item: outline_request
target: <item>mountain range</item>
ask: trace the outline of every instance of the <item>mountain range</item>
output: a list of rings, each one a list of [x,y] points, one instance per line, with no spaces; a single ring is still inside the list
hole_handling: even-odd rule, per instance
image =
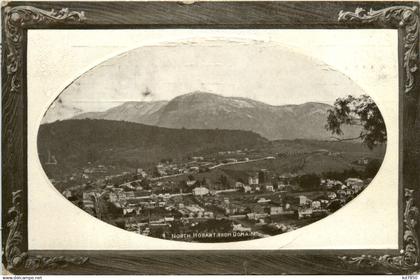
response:
[[[248,98],[234,97],[228,97],[206,92],[193,92],[188,94],[178,96],[169,101],[127,102],[102,112],[89,112],[76,115],[72,119],[91,119],[118,120],[169,128],[206,129],[229,129],[249,131],[257,133],[270,140],[289,139],[311,139],[326,140],[331,139],[331,134],[325,130],[328,111],[333,106],[322,103],[310,102],[298,105],[288,105],[274,106]],[[360,135],[360,127],[346,127],[343,129],[345,137],[354,137]]]

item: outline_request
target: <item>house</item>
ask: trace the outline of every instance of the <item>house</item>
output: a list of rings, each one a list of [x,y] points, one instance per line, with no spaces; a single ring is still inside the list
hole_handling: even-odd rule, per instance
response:
[[[322,207],[326,207],[329,203],[329,201],[324,199],[322,199],[320,200],[321,206]]]
[[[340,197],[340,198],[345,196],[346,195],[346,191],[343,190],[339,190],[336,192],[338,197]]]
[[[252,189],[249,185],[243,185],[243,189],[244,193],[251,193]]]
[[[200,156],[194,156],[193,155],[192,160],[196,161],[200,161],[204,160],[204,157]]]
[[[209,219],[214,218],[214,213],[210,211],[205,211],[204,214],[205,219],[206,218],[211,218]]]
[[[241,182],[236,182],[235,184],[235,188],[241,189],[242,187],[243,189],[244,184]]]
[[[346,185],[350,187],[354,186],[355,185],[363,185],[363,180],[362,180],[358,178],[349,178],[345,180]]]
[[[121,191],[122,192],[118,192],[118,199],[124,201],[128,198],[127,197],[126,193]]]
[[[364,184],[363,180],[356,178],[348,178],[346,181],[347,186],[349,186],[353,191],[358,193],[358,192],[362,191],[365,185],[365,182]]]
[[[200,217],[202,217],[204,213],[204,209],[200,207],[197,205],[193,205],[189,206],[186,206],[185,208],[188,212],[189,210],[189,217],[191,218],[195,216]]]
[[[312,209],[320,209],[321,207],[321,202],[319,201],[312,201],[311,206]]]
[[[278,188],[279,191],[282,191],[286,189],[286,184],[282,183],[279,183],[277,188]]]
[[[283,207],[279,206],[273,206],[275,207],[270,207],[270,215],[277,215],[282,214],[284,210],[283,211]]]
[[[96,197],[96,193],[91,191],[92,192],[83,192],[82,197],[84,199],[92,199],[92,197]]]
[[[67,198],[67,199],[71,197],[72,197],[72,192],[70,190],[66,190],[62,192],[63,196]]]
[[[178,212],[184,217],[188,216],[189,212],[187,210],[183,209],[178,209]]]
[[[265,186],[266,191],[273,192],[274,192],[274,188],[273,185],[269,184]]]
[[[166,171],[162,169],[157,169],[157,175],[160,177],[167,176],[168,175]]]
[[[189,168],[190,172],[198,172],[199,171],[199,167],[197,166],[192,166],[190,167]]]
[[[209,194],[209,192],[208,188],[202,187],[197,187],[193,189],[192,192],[194,196],[201,196]]]
[[[116,193],[112,192],[110,193],[109,194],[109,201],[112,203],[114,203],[118,201],[118,195]]]
[[[259,180],[258,176],[250,176],[248,179],[248,184],[251,185],[257,185],[259,184]]]
[[[170,211],[175,210],[175,206],[171,203],[167,203],[165,207],[165,210]]]
[[[299,208],[298,211],[298,219],[306,218],[307,217],[311,217],[313,213],[313,209],[311,208]]]
[[[260,213],[250,212],[252,213],[247,213],[246,215],[248,219],[253,220],[258,220],[258,219],[267,217],[269,215],[266,213]]]
[[[263,198],[259,198],[257,201],[257,203],[267,203],[271,201],[270,199]]]
[[[126,220],[125,223],[125,229],[130,230],[136,230],[139,226],[139,225],[136,221]]]
[[[307,196],[301,195],[299,197],[299,205],[305,205],[310,202],[312,201],[306,197]]]
[[[369,163],[369,159],[365,158],[360,158],[362,159],[357,160],[357,163],[360,165],[367,165]]]
[[[123,209],[123,213],[124,217],[125,215],[133,213],[135,210],[135,208],[131,207],[124,207]]]
[[[86,193],[88,192],[84,192],[83,195],[83,207],[87,208],[91,208],[93,209],[95,207],[94,202],[94,198],[95,194],[92,192]]]
[[[352,189],[347,189],[345,192],[347,196],[351,196],[354,195],[355,191]]]
[[[365,185],[354,185],[353,187],[352,185],[352,190],[357,193],[361,192],[363,190],[364,186]]]
[[[148,175],[147,174],[142,168],[138,168],[136,171],[137,175],[142,176],[140,177],[144,178]]]
[[[188,187],[189,185],[189,187],[194,185],[197,181],[195,180],[187,180],[186,183]]]
[[[268,225],[271,229],[272,228],[276,230],[280,230],[281,232],[285,232],[289,229],[288,228],[286,225],[277,223],[271,223]]]
[[[290,176],[286,174],[283,174],[279,176],[278,179],[280,184],[285,184],[283,185],[289,184],[290,180]]]
[[[233,228],[232,231],[241,232],[251,232],[251,228],[247,227],[243,227],[243,225],[241,224],[233,224]]]
[[[164,222],[173,222],[175,220],[174,217],[164,217]]]
[[[257,204],[255,206],[254,204],[253,211],[254,213],[259,214],[269,214],[267,213],[266,213],[265,209],[265,205]]]
[[[133,183],[127,183],[120,185],[126,190],[133,190],[136,188],[131,184]]]
[[[125,197],[128,199],[134,198],[135,197],[134,192],[135,191],[127,191],[129,192],[125,192]]]
[[[321,185],[325,186],[327,189],[336,188],[334,187],[339,187],[343,186],[343,184],[342,182],[338,180],[326,179],[322,179],[321,181]]]

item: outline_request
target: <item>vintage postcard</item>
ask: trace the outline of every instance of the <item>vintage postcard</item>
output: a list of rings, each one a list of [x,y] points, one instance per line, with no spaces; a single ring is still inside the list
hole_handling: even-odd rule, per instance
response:
[[[171,2],[130,2],[115,2],[116,8],[105,2],[46,2],[21,4],[14,2],[3,6],[5,47],[3,53],[3,192],[3,243],[5,268],[18,273],[85,274],[299,274],[415,273],[419,269],[417,188],[419,160],[417,127],[419,22],[417,6],[412,3],[396,6],[390,2],[379,2],[371,7],[365,3],[327,2],[202,2],[191,4]]]
[[[74,206],[115,227],[149,237],[158,250],[162,246],[154,239],[200,243],[260,241],[225,245],[206,245],[208,249],[226,248],[275,249],[301,247],[307,233],[290,233],[336,213],[347,204],[348,215],[340,218],[354,227],[361,222],[357,213],[375,210],[375,202],[391,205],[398,197],[397,185],[398,157],[398,83],[395,32],[383,31],[241,30],[192,31],[188,30],[142,32],[126,31],[29,31],[29,89],[34,99],[34,116],[36,139],[32,139],[35,165],[32,174],[47,178],[42,195],[63,203],[56,190],[74,205],[64,202],[64,209]],[[84,54],[111,46],[110,56],[92,67],[85,54],[79,63],[89,69],[69,82],[60,93],[44,82],[45,76],[51,76],[60,65],[47,67],[51,70],[40,73],[38,66],[47,47],[50,58],[55,50],[63,50],[63,39],[70,43],[66,55],[75,63],[80,49]],[[362,234],[376,226],[370,225],[354,232],[346,246],[366,248],[398,248],[398,234],[375,234],[377,243],[364,242]],[[134,46],[144,38],[155,39],[155,44],[143,44],[113,56],[115,39],[128,36],[137,39],[126,42]],[[374,54],[370,59],[348,65],[348,59],[362,52]],[[34,192],[33,213],[44,213],[46,203],[37,202],[39,187]],[[344,227],[333,218],[321,223],[340,234],[336,226]],[[382,213],[371,217],[382,223],[398,223]],[[336,53],[332,66],[321,59],[332,51]],[[363,193],[361,199],[377,201],[364,206],[352,200]],[[373,68],[379,70],[367,80],[359,78],[362,73],[371,72]],[[54,216],[59,220],[70,215],[60,208]],[[43,240],[34,238],[35,247],[49,247]],[[63,86],[67,80],[60,81],[64,75],[56,75],[54,84]],[[314,42],[308,45],[296,38],[314,37]],[[379,38],[385,42],[379,47],[373,47],[369,43]],[[397,214],[398,208],[396,203],[383,211]],[[34,224],[35,235],[52,236],[53,231],[38,233]],[[320,247],[338,245],[331,240],[326,244],[318,241]],[[190,245],[173,243],[167,246],[194,248]],[[41,107],[40,96],[51,93]],[[113,229],[112,239],[116,242],[118,231]],[[381,54],[388,59],[374,60],[375,56]],[[107,34],[112,34],[111,40],[103,40]],[[378,90],[375,80],[381,83],[382,89]],[[365,40],[353,43],[356,36]],[[83,215],[91,224],[96,221]],[[316,246],[317,242],[309,242],[308,246]],[[383,176],[375,178],[380,169]],[[258,240],[271,237],[270,242]],[[109,248],[115,248],[112,241]]]

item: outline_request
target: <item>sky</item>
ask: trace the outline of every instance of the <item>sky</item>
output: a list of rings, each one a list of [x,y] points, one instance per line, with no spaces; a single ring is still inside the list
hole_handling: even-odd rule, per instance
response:
[[[362,89],[348,77],[321,61],[280,44],[271,42],[255,40],[191,40],[182,42],[164,43],[133,49],[109,59],[95,66],[77,78],[63,90],[44,117],[44,122],[68,118],[76,114],[91,111],[103,111],[128,101],[142,101],[169,100],[179,95],[197,91],[211,92],[225,96],[234,96],[250,98],[273,105],[300,104],[311,101],[332,104],[336,98],[349,94],[359,95],[364,93]],[[145,92],[150,93],[146,97]]]

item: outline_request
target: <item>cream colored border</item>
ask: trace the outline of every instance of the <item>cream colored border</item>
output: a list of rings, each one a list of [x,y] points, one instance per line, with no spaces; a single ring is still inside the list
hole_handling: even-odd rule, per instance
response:
[[[108,37],[109,42],[119,42],[123,45],[113,50],[100,47],[78,54],[67,47],[74,44],[75,35],[59,37],[57,32],[72,32],[68,31],[36,31],[30,30],[28,34],[28,139],[29,249],[101,249],[143,250],[176,249],[201,250],[221,249],[225,250],[242,249],[384,249],[398,248],[397,233],[383,229],[398,229],[397,189],[398,181],[398,104],[397,35],[395,30],[341,30],[331,31],[313,30],[309,31],[271,30],[271,32],[291,32],[288,40],[281,41],[293,47],[293,37],[299,47],[299,51],[318,58],[352,78],[370,95],[375,99],[383,113],[388,129],[388,149],[382,168],[372,184],[360,196],[336,213],[318,222],[290,233],[258,240],[232,243],[198,244],[153,239],[118,229],[95,219],[72,205],[66,200],[52,187],[41,168],[36,153],[36,130],[45,110],[56,96],[67,84],[80,74],[98,63],[126,50],[145,44],[151,35],[136,31],[113,30],[114,35],[102,36],[100,31],[94,31],[88,36],[81,36],[78,40],[86,40],[103,47]],[[330,32],[329,42],[335,42],[336,50],[346,48],[348,62],[342,65],[373,65],[379,63],[393,66],[386,80],[380,83],[374,83],[371,78],[375,73],[367,69],[349,74],[347,70],[337,64],[344,56],[330,50],[324,52],[316,51],[310,46],[319,40],[321,50],[328,45],[326,34]],[[164,41],[179,40],[172,31],[165,34],[163,29],[155,38],[165,38]],[[358,42],[366,47],[362,52],[357,45],[347,46],[351,42]],[[199,33],[202,37],[203,30],[194,30]],[[392,49],[392,53],[380,53]],[[188,36],[191,37],[191,30],[187,30]],[[225,34],[228,39],[233,34]],[[270,40],[280,40],[271,36]],[[310,32],[303,35],[298,32]],[[80,34],[87,31],[76,31]],[[314,36],[311,40],[307,36]],[[378,41],[385,45],[378,45]]]

